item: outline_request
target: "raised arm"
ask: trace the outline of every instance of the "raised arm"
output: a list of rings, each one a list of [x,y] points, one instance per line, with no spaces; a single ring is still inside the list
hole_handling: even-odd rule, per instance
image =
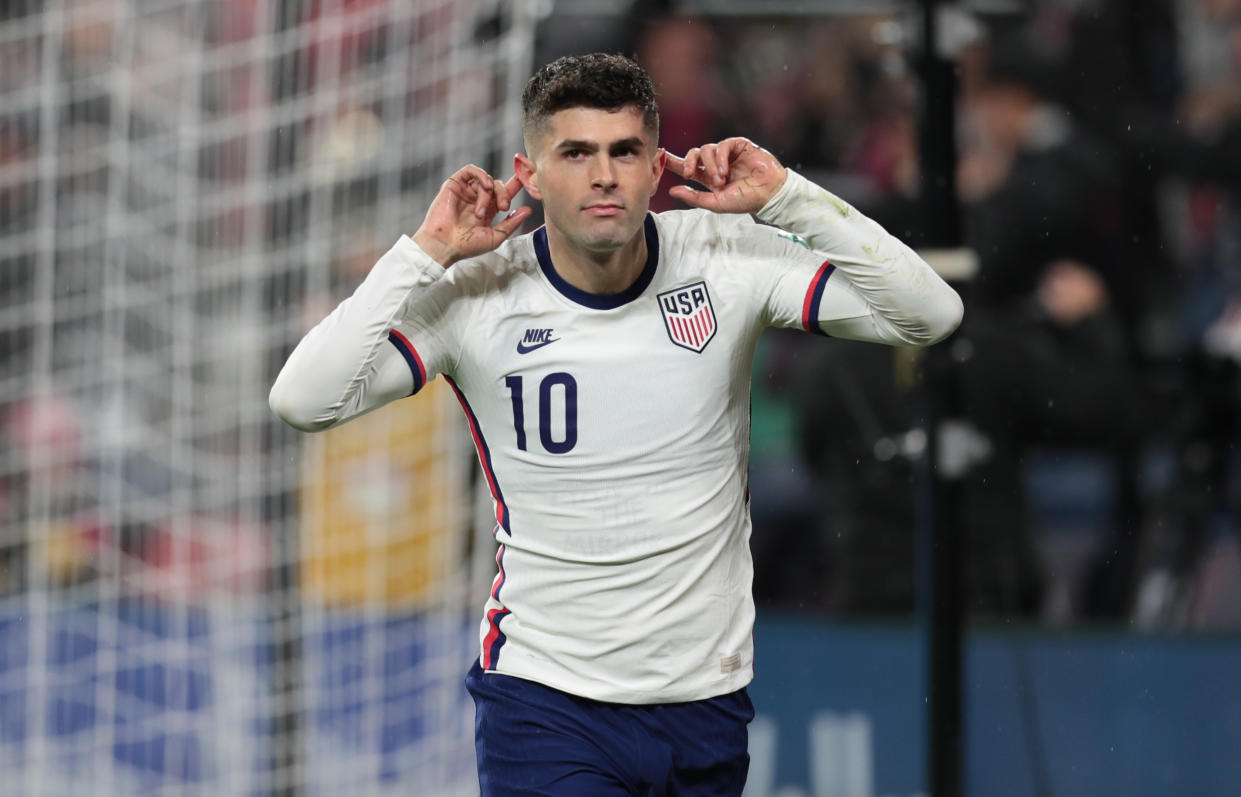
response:
[[[417,391],[427,374],[416,375],[423,366],[399,334],[393,331],[412,298],[442,278],[446,269],[459,260],[491,251],[510,236],[531,212],[529,207],[518,208],[492,227],[490,220],[507,209],[521,186],[516,178],[500,182],[472,164],[461,169],[444,183],[413,238],[403,236],[376,264],[354,293],[303,337],[280,372],[269,394],[269,406],[278,417],[301,431],[322,431]]]
[[[848,283],[867,309],[865,315],[833,322],[838,332],[850,338],[913,345],[929,345],[949,336],[960,323],[962,312],[961,298],[909,247],[840,198],[781,165],[773,155],[744,138],[735,138],[693,149],[682,159],[668,153],[667,168],[707,187],[706,191],[678,185],[668,192],[691,205],[725,213],[753,213],[761,220],[803,238],[812,250],[822,255]]]

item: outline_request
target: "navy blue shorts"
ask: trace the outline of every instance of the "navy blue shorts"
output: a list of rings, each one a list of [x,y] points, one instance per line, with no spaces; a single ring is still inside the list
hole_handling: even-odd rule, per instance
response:
[[[465,681],[476,706],[475,739],[482,797],[657,797],[738,797],[742,793],[748,768],[747,727],[753,716],[753,706],[745,689],[711,699],[682,703],[634,705],[601,702],[570,695],[540,684],[515,677],[483,672],[476,660]]]

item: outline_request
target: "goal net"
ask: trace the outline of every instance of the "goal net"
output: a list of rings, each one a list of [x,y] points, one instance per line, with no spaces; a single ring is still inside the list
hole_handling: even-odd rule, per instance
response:
[[[267,410],[266,391],[295,341],[358,283],[381,252],[414,228],[442,180],[466,161],[502,171],[519,144],[519,92],[532,63],[531,4],[502,0],[17,0],[0,5],[0,763],[5,791],[27,795],[468,794],[475,791],[470,704],[461,683],[476,648],[479,558],[468,440],[452,394],[434,389],[320,436],[302,435],[282,426]]]

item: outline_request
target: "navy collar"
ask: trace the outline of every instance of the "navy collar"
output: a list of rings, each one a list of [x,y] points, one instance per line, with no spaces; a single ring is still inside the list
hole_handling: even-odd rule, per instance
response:
[[[553,287],[564,296],[577,303],[592,309],[604,310],[617,308],[632,301],[642,294],[654,277],[658,261],[658,237],[653,215],[648,212],[645,218],[644,231],[648,254],[643,270],[632,284],[621,292],[609,294],[590,293],[573,286],[557,273],[553,266],[548,245],[546,227],[540,227],[533,235],[535,250],[541,269]]]

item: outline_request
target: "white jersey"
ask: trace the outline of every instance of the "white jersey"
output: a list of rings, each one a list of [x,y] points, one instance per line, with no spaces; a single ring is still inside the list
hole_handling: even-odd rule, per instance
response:
[[[644,226],[649,259],[635,284],[618,295],[587,294],[562,280],[550,260],[545,229],[510,240],[493,252],[443,269],[405,236],[380,260],[357,292],[303,339],[273,388],[272,408],[300,428],[324,429],[420,388],[439,373],[449,380],[464,409],[495,505],[498,571],[484,609],[480,631],[482,668],[547,684],[572,694],[610,702],[657,703],[707,698],[740,689],[752,679],[754,616],[747,485],[750,371],[756,342],[764,327],[776,326],[891,343],[923,344],[941,338],[955,328],[962,311],[958,297],[911,250],[834,196],[791,172],[787,183],[758,216],[783,228],[756,224],[750,217],[691,210],[648,215]]]

